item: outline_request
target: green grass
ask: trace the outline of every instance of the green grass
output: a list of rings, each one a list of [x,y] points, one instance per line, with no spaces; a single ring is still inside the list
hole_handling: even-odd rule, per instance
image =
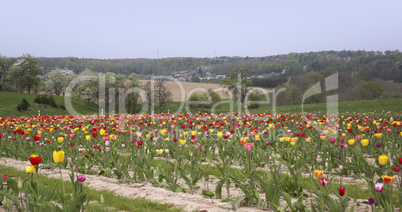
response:
[[[377,113],[392,111],[397,111],[401,110],[402,98],[395,98],[391,99],[366,100],[354,101],[349,101],[339,102],[337,111],[344,113],[347,112],[360,112],[358,113],[367,112],[372,112],[376,111]],[[301,113],[302,111],[307,112],[320,112],[325,114],[327,110],[327,103],[320,103],[316,104],[307,104],[303,106],[303,111],[301,105],[294,105],[276,106],[276,112],[283,113]],[[254,113],[273,113],[274,109],[272,104],[265,104],[256,109],[250,109],[249,112]],[[173,113],[178,111],[182,102],[172,102],[168,108],[164,108],[162,111],[166,113],[169,108],[169,112]],[[230,111],[230,104],[223,104],[214,112],[226,112]],[[190,109],[190,111],[186,111],[183,105],[183,112],[190,112],[194,113],[203,112],[212,112],[208,109],[200,110],[202,109]],[[233,107],[234,112],[238,112],[238,108],[236,104]],[[337,108],[333,107],[329,109],[333,111]],[[155,112],[159,111],[155,105]],[[150,109],[149,112],[153,112]],[[243,109],[241,112],[245,112]]]
[[[38,115],[38,110],[40,110],[42,115],[67,115],[70,113],[66,110],[57,108],[57,109],[41,104],[37,104],[33,102],[36,96],[35,94],[4,93],[0,93],[0,117],[32,116]],[[396,98],[392,99],[366,100],[339,102],[337,111],[344,113],[345,112],[375,112],[380,113],[383,111],[399,111],[402,104],[402,98]],[[186,110],[185,104],[178,102],[173,102],[167,107],[163,108],[162,112],[165,113],[169,112],[172,113],[182,112],[187,113],[211,112],[210,108],[202,110],[197,108]],[[77,112],[81,114],[99,114],[98,107],[97,105],[91,105],[88,110],[84,101],[83,100],[72,98],[72,105]],[[323,103],[317,104],[305,104],[303,110],[305,112],[319,112],[325,114],[327,110],[327,104]],[[298,113],[302,112],[302,105],[287,105],[285,106],[277,106],[275,110],[280,113]],[[265,104],[256,109],[250,109],[249,112],[254,113],[274,113],[273,104]],[[20,112],[16,110],[16,105],[20,103],[24,97],[32,106],[26,111]],[[230,112],[230,105],[226,103],[227,104],[221,104],[214,112]],[[64,96],[53,96],[57,105],[64,105]],[[157,105],[156,103],[153,108],[149,107],[147,112],[150,113],[154,112],[159,113]],[[238,112],[238,106],[233,104],[233,112]],[[141,112],[141,105],[137,105],[136,112]],[[331,109],[336,111],[336,107]],[[179,110],[182,105],[183,109]],[[118,106],[116,106],[116,114],[117,110]],[[245,112],[243,109],[241,112]]]
[[[48,105],[33,103],[36,96],[35,94],[8,93],[0,93],[0,117],[7,117],[30,116],[34,116],[38,115],[38,109],[41,115],[68,115],[69,111],[58,108],[53,108]],[[82,114],[94,114],[98,111],[96,106],[91,105],[87,111],[85,103],[81,100],[73,98],[72,101],[73,106],[76,111]],[[27,111],[23,111],[21,112],[17,111],[16,106],[18,104],[22,101],[23,97],[30,103],[31,107],[29,107]],[[57,105],[64,105],[64,96],[53,96],[54,99]]]
[[[100,196],[103,195],[105,202],[106,207],[111,207],[109,211],[141,211],[145,212],[160,211],[182,211],[178,208],[171,208],[172,205],[168,204],[162,204],[146,200],[138,199],[132,199],[113,194],[113,192],[105,190],[96,190],[86,187],[84,182],[84,186],[83,190],[87,192],[88,198],[92,201],[96,201],[100,202]],[[16,169],[0,165],[0,175],[2,176],[6,174],[13,178],[17,179],[20,175],[23,179],[28,177],[24,171],[20,171]],[[45,177],[39,174],[38,183],[39,184],[45,187],[53,187],[58,185],[60,181],[57,179]],[[99,202],[99,204],[90,204],[88,210],[89,211],[102,211],[102,209]],[[71,183],[64,182],[65,193],[72,193],[73,188]]]

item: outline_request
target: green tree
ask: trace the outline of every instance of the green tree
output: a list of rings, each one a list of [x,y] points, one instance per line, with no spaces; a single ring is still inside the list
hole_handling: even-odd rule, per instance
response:
[[[191,78],[191,82],[194,82],[199,83],[200,82],[200,78],[198,76],[194,76]]]
[[[252,90],[252,77],[253,71],[247,68],[242,68],[232,69],[220,83],[222,86],[230,90],[234,96],[232,97],[234,98],[244,107],[245,98],[248,92]]]
[[[5,57],[2,57],[0,54],[0,91],[5,91],[9,89],[6,89],[10,86],[7,82],[6,80],[7,78],[7,73],[9,73],[9,70],[16,61],[17,60],[9,58]]]
[[[366,82],[362,85],[361,94],[363,99],[374,99],[380,97],[384,92],[385,91],[383,87],[380,82],[375,82],[369,81],[371,82]]]
[[[37,92],[42,78],[43,70],[38,65],[37,61],[32,56],[28,54],[29,55],[24,55],[22,59],[18,61],[10,68],[10,72],[7,76],[11,83],[15,83],[15,88],[14,86],[15,91],[21,93],[25,92],[31,93],[32,88]]]

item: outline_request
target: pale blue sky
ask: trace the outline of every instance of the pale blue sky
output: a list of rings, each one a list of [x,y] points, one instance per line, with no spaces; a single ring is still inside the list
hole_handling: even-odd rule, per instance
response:
[[[7,0],[1,0],[0,5],[0,55],[15,57],[27,53],[37,56],[56,57],[69,56],[91,58],[156,58],[159,49],[159,57],[208,57],[219,56],[264,56],[294,52],[303,52],[327,50],[402,50],[402,1],[398,0],[377,1],[369,0],[281,0],[249,1],[225,0],[150,0],[133,1],[111,0],[107,1],[71,0]]]

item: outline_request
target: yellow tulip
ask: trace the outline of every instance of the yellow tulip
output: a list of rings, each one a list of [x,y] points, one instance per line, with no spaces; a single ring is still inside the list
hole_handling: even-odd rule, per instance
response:
[[[88,142],[91,138],[91,135],[86,135],[85,137]]]
[[[58,137],[58,142],[61,143],[64,141],[64,137]]]
[[[260,135],[255,135],[255,140],[260,140]]]
[[[314,173],[315,177],[318,178],[322,178],[324,175],[324,170],[315,170]]]
[[[368,147],[369,141],[368,139],[367,139],[362,139],[361,142],[362,146],[366,147],[367,145]]]
[[[156,152],[158,152],[156,153],[160,155],[161,154],[164,152],[164,149],[157,149]]]
[[[379,160],[378,160],[380,165],[386,165],[388,160],[388,156],[386,155],[381,155],[379,156]]]
[[[298,137],[293,137],[292,139],[291,137],[291,142],[297,142],[298,141]]]
[[[179,141],[181,145],[182,145],[186,144],[186,140],[181,139],[180,141]]]
[[[373,135],[378,139],[380,139],[382,137],[382,133],[377,133]]]
[[[218,138],[222,137],[222,132],[220,131],[221,132],[217,132],[217,137],[220,137]]]
[[[279,140],[280,142],[284,142],[285,138],[284,137],[280,137]]]
[[[26,173],[28,174],[32,174],[34,172],[35,168],[34,166],[26,166]]]
[[[64,162],[64,154],[65,154],[63,150],[59,151],[53,151],[53,159],[56,164],[60,164]]]
[[[320,136],[321,141],[322,140],[325,140],[327,138],[325,137],[327,136],[324,135]]]
[[[356,139],[349,139],[348,141],[349,145],[352,145],[350,146],[354,145],[356,141],[354,140]]]
[[[103,130],[102,128],[99,132],[101,136],[103,136],[105,132],[104,128]]]
[[[293,146],[297,143],[292,141],[289,143]]]
[[[310,142],[312,138],[310,137],[306,138],[305,137],[305,141],[309,143]]]
[[[290,137],[285,137],[285,141],[288,142],[290,141]]]

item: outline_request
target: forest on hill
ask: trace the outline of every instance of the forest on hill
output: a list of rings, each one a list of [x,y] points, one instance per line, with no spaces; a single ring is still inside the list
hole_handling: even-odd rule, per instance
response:
[[[62,95],[68,83],[76,77],[85,75],[90,76],[95,76],[99,73],[104,73],[106,78],[111,77],[117,79],[114,84],[107,85],[108,88],[127,86],[126,80],[130,81],[132,85],[138,86],[138,79],[145,79],[150,76],[174,76],[187,81],[191,80],[197,82],[202,81],[219,83],[222,78],[234,69],[245,68],[251,72],[253,86],[271,88],[285,88],[286,92],[280,94],[277,101],[278,105],[300,104],[304,93],[319,82],[320,93],[309,98],[307,102],[312,103],[324,102],[327,95],[337,92],[340,101],[389,98],[402,98],[402,53],[398,50],[381,52],[381,51],[345,51],[330,51],[295,53],[262,57],[234,57],[196,58],[187,57],[152,59],[96,59],[67,57],[63,58],[35,57],[27,55],[17,58],[11,58],[0,55],[0,91],[5,92],[34,93],[43,92],[51,94]],[[97,87],[96,83],[91,85],[87,83],[74,87],[73,93],[86,101],[88,105],[91,101],[95,104],[99,101],[95,98],[97,91],[87,89]],[[334,91],[327,91],[325,85],[325,78],[338,72],[338,89]],[[183,78],[181,73],[186,73],[187,78]]]
[[[127,75],[134,73],[138,75],[171,75],[171,73],[179,71],[190,71],[201,76],[207,72],[216,75],[224,75],[234,68],[245,67],[255,71],[255,75],[271,76],[281,72],[285,76],[296,76],[304,73],[311,72],[336,71],[346,73],[352,76],[368,81],[376,79],[389,80],[397,82],[402,82],[402,54],[399,50],[380,52],[382,51],[329,51],[298,53],[292,53],[281,55],[277,55],[262,57],[233,57],[199,58],[184,57],[176,58],[146,59],[95,59],[68,57],[64,58],[59,58],[37,57],[38,65],[43,68],[45,74],[57,68],[61,69],[65,68],[73,70],[77,73],[87,69],[95,72],[99,72],[103,73],[110,72]]]

